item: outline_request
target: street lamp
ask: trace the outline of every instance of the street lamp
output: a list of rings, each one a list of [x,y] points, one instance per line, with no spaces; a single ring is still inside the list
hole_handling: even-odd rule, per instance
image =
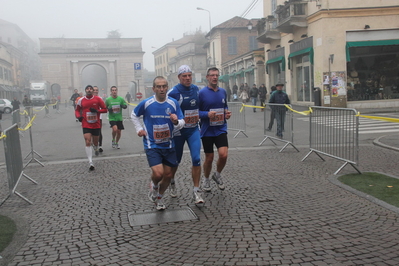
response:
[[[209,31],[211,31],[211,27],[212,29],[211,24],[211,15],[209,10],[201,8],[202,7],[197,7],[197,10],[200,10],[208,12],[209,16],[209,29],[210,27]]]

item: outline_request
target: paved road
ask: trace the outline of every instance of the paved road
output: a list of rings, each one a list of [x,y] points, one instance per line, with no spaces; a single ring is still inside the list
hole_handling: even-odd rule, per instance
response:
[[[107,154],[117,155],[121,153],[126,156],[109,158],[104,156],[97,159],[96,170],[89,174],[84,158],[83,141],[79,127],[75,121],[63,122],[56,128],[49,121],[55,121],[67,113],[49,119],[47,125],[37,123],[41,129],[35,129],[35,139],[40,137],[45,140],[36,148],[44,156],[45,168],[33,163],[24,171],[40,184],[35,185],[23,178],[17,191],[33,201],[35,205],[29,205],[17,197],[10,198],[0,208],[0,213],[9,215],[18,221],[21,234],[10,248],[15,251],[15,258],[9,249],[2,253],[4,263],[10,258],[9,265],[243,265],[399,265],[399,214],[339,187],[330,182],[331,175],[342,163],[327,157],[325,163],[315,155],[301,162],[308,149],[300,145],[298,152],[293,149],[287,149],[281,153],[271,145],[257,146],[257,142],[244,137],[236,137],[229,153],[228,165],[223,173],[227,181],[226,191],[213,190],[205,195],[206,203],[201,209],[193,205],[191,198],[190,164],[186,155],[176,177],[180,196],[175,199],[165,196],[169,210],[189,206],[200,219],[193,221],[130,227],[127,214],[155,211],[146,197],[149,177],[149,170],[145,158],[131,142],[135,137],[124,132],[124,147],[120,151],[107,149]],[[393,175],[398,173],[397,152],[365,143],[360,149],[360,170],[365,171],[378,171]],[[46,155],[57,150],[74,160],[45,160]],[[71,135],[54,143],[49,136],[58,130]],[[1,199],[8,192],[4,182],[0,192]],[[342,173],[354,173],[353,169],[347,166]],[[6,181],[6,173],[2,170],[0,177]]]

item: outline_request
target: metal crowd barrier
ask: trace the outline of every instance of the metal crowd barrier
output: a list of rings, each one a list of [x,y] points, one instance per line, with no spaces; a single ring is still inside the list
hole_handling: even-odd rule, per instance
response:
[[[47,118],[50,118],[51,117],[49,113],[49,107],[48,103],[45,103],[44,107],[45,111],[45,116],[43,117]]]
[[[32,124],[34,120],[36,117],[36,115],[32,117],[32,119],[28,118],[30,119],[28,125],[26,126],[30,126],[29,127],[30,145],[31,149],[29,153],[25,156],[24,160],[26,160],[31,154],[31,159],[25,164],[24,168],[26,168],[32,161],[36,161],[38,163],[42,166],[44,167],[44,164],[39,161],[39,160],[35,158],[35,154],[41,158],[43,158],[39,153],[34,150],[33,145],[32,128]]]
[[[21,127],[21,120],[20,115],[21,117],[20,111],[19,109],[12,111],[12,124],[17,124],[18,127]],[[20,136],[24,137],[23,136],[23,134],[20,130],[19,132]]]
[[[355,168],[360,175],[361,173],[357,167],[359,146],[359,118],[358,118],[356,109],[323,107],[317,107],[313,106],[310,115],[310,152],[301,160],[304,161],[311,153],[315,153],[324,161],[320,154],[321,154],[346,162],[333,174],[336,175],[348,164]]]
[[[299,151],[294,145],[293,117],[293,112],[286,108],[285,104],[278,104],[266,103],[264,110],[264,138],[259,144],[260,147],[268,138],[276,145],[277,145],[276,141],[283,142],[286,144],[283,147],[279,152],[281,152],[289,145],[293,146],[299,153]]]
[[[122,110],[123,118],[123,122],[128,121],[130,121],[131,117],[130,119],[131,114],[131,110],[135,108],[134,107],[133,105],[131,108],[130,103],[127,103],[127,108],[125,109],[120,109]]]
[[[244,136],[248,137],[246,133],[245,134],[246,130],[245,109],[247,108],[243,108],[242,103],[230,102],[228,104],[228,108],[232,113],[231,117],[228,121],[227,119],[228,130],[231,131],[237,131],[237,132],[234,137],[235,139],[241,132]]]
[[[18,125],[14,123],[11,127],[7,128],[4,132],[5,137],[3,141],[4,145],[5,157],[6,161],[7,175],[9,187],[9,195],[1,202],[0,206],[12,195],[14,194],[31,204],[33,204],[31,201],[16,191],[19,182],[22,176],[26,177],[29,180],[35,184],[38,183],[23,172],[23,162],[22,158],[20,140],[18,132]]]

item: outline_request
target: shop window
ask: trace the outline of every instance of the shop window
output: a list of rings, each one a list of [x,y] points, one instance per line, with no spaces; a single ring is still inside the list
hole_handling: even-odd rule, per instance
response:
[[[350,50],[350,62],[347,63],[347,93],[348,101],[388,100],[389,99],[399,99],[399,45],[383,45],[381,46],[351,47]]]

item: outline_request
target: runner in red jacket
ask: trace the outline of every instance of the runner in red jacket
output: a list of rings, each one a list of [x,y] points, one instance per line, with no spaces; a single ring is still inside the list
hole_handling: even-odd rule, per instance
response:
[[[85,89],[86,95],[78,100],[75,111],[75,115],[78,120],[82,123],[83,133],[86,145],[85,149],[89,162],[89,170],[91,171],[95,169],[92,160],[92,151],[91,146],[93,145],[94,150],[97,157],[99,154],[98,147],[98,143],[101,126],[100,121],[100,113],[106,113],[107,111],[106,107],[103,100],[99,96],[94,96],[93,91],[94,91],[93,86],[87,85]]]

